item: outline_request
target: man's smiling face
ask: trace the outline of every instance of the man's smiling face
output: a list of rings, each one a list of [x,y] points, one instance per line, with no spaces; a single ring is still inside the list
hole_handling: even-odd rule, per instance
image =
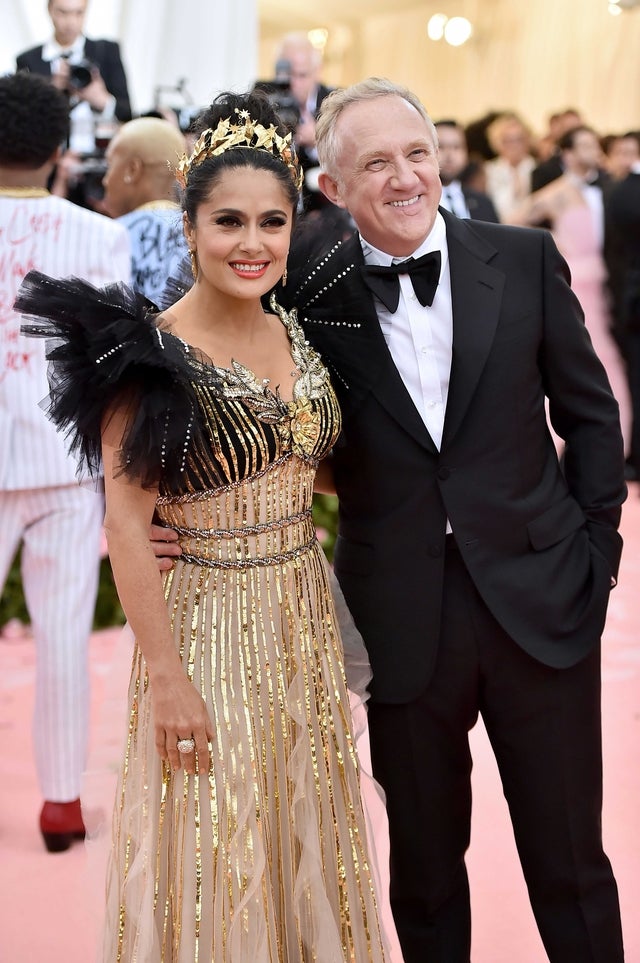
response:
[[[341,207],[348,210],[365,240],[378,249],[397,257],[407,257],[417,249],[431,231],[441,197],[437,147],[426,121],[410,103],[398,95],[386,95],[374,99],[359,101],[346,107],[337,119],[336,132],[340,148],[337,158],[336,179],[324,178],[328,196]]]

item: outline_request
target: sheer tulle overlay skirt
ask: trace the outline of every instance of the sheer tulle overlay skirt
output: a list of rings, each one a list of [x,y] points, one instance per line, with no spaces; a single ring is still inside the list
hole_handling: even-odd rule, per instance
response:
[[[216,732],[209,775],[191,776],[165,768],[155,750],[150,693],[143,655],[134,648],[126,754],[116,794],[112,849],[108,871],[104,961],[254,963],[367,963],[386,960],[360,791],[351,712],[344,677],[343,654],[326,559],[315,537],[309,506],[313,469],[296,458],[273,464],[262,477],[203,494],[162,499],[159,508],[167,523],[180,531],[184,557],[165,578],[165,590],[175,638],[186,671],[206,701]]]

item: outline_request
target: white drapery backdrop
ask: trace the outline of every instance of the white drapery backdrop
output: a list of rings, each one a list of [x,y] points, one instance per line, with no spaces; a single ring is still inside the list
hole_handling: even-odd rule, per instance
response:
[[[121,46],[134,113],[142,113],[152,108],[158,95],[162,106],[205,106],[218,91],[229,89],[241,91],[249,88],[257,77],[258,21],[257,0],[152,0],[92,0],[88,5],[85,27],[86,34],[93,38],[117,39]],[[48,39],[53,31],[44,0],[4,0],[0,41],[0,74],[15,70],[15,58],[17,54]]]

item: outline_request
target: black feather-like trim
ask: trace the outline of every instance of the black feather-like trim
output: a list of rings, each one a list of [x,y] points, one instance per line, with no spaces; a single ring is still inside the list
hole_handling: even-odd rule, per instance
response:
[[[195,372],[185,344],[158,325],[154,305],[122,284],[98,288],[78,278],[54,279],[33,270],[23,280],[14,307],[24,315],[23,334],[47,339],[46,352],[49,363],[50,396],[41,403],[48,416],[69,439],[71,451],[80,457],[80,470],[87,468],[94,477],[101,473],[101,428],[108,413],[125,406],[128,416],[120,454],[120,470],[150,489],[162,484],[171,489],[183,487],[185,440],[198,441],[202,428],[194,382]]]

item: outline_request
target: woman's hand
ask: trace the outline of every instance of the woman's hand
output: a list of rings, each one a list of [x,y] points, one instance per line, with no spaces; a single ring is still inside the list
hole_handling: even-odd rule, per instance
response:
[[[214,736],[213,726],[201,695],[188,678],[175,643],[173,629],[158,568],[171,568],[173,557],[181,554],[177,533],[153,523],[158,489],[144,489],[136,482],[117,470],[128,414],[120,408],[105,415],[102,437],[106,506],[104,526],[115,579],[121,604],[146,663],[150,684],[154,724],[154,742],[160,757],[175,770],[183,767],[188,774],[209,772],[210,752],[209,742]],[[194,751],[180,755],[177,746],[178,741],[194,739]]]
[[[214,738],[214,730],[204,700],[179,666],[171,675],[150,676],[155,732],[155,745],[160,756],[175,771],[182,767],[189,774],[209,772],[210,756],[210,745]],[[194,752],[180,753],[176,745],[180,739],[193,739],[195,743]]]

